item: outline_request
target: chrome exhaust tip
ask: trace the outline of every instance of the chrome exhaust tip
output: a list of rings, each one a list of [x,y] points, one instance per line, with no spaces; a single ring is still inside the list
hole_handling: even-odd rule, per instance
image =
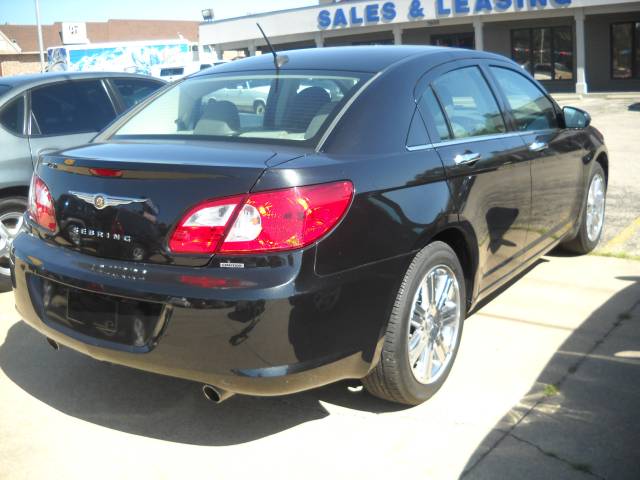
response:
[[[47,336],[46,340],[49,345],[56,351],[58,351],[60,348],[59,344],[54,340],[48,337]]]
[[[205,384],[202,388],[203,396],[208,400],[214,403],[219,404],[231,397],[234,393],[219,388],[214,386]]]

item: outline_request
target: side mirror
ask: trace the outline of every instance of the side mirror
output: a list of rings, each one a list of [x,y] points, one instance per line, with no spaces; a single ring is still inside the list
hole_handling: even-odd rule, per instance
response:
[[[563,114],[565,126],[566,128],[579,129],[583,129],[589,126],[591,122],[591,117],[587,112],[577,108],[568,106],[563,108]]]

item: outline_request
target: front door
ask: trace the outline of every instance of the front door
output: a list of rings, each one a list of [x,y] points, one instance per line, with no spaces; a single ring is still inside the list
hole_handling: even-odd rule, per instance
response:
[[[523,143],[527,148],[526,153],[532,162],[532,210],[529,237],[533,254],[564,235],[573,227],[579,213],[581,204],[583,183],[583,155],[586,154],[575,131],[559,129],[558,111],[552,102],[536,84],[520,72],[508,66],[492,65],[489,69],[503,95],[516,129],[520,132]]]

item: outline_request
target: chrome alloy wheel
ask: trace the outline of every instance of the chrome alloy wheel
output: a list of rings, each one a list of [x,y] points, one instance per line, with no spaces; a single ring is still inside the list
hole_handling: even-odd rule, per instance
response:
[[[438,265],[429,270],[422,280],[413,299],[410,315],[410,322],[408,336],[408,356],[412,372],[417,381],[423,384],[431,384],[437,381],[446,370],[453,357],[455,347],[461,323],[461,305],[459,284],[454,273],[448,266]]]
[[[586,226],[588,239],[593,243],[597,240],[603,227],[605,210],[605,184],[604,179],[601,174],[596,174],[592,179],[588,192],[586,214]]]
[[[23,218],[22,213],[18,212],[6,212],[0,216],[0,277],[10,277],[9,260],[9,255],[11,246],[22,226]]]

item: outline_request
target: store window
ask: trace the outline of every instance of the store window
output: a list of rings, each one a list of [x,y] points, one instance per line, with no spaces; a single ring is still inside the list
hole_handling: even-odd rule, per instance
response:
[[[571,26],[532,28],[511,30],[511,58],[532,74],[537,80],[573,80],[574,76],[573,71],[573,34]]]
[[[623,23],[613,24],[611,28],[611,48],[612,70],[612,78],[617,79],[623,79],[640,78],[640,22],[629,22]]]
[[[431,35],[430,40],[431,45],[449,47],[463,48],[470,49],[474,49],[475,42],[474,33],[470,32],[465,33],[443,34]]]

